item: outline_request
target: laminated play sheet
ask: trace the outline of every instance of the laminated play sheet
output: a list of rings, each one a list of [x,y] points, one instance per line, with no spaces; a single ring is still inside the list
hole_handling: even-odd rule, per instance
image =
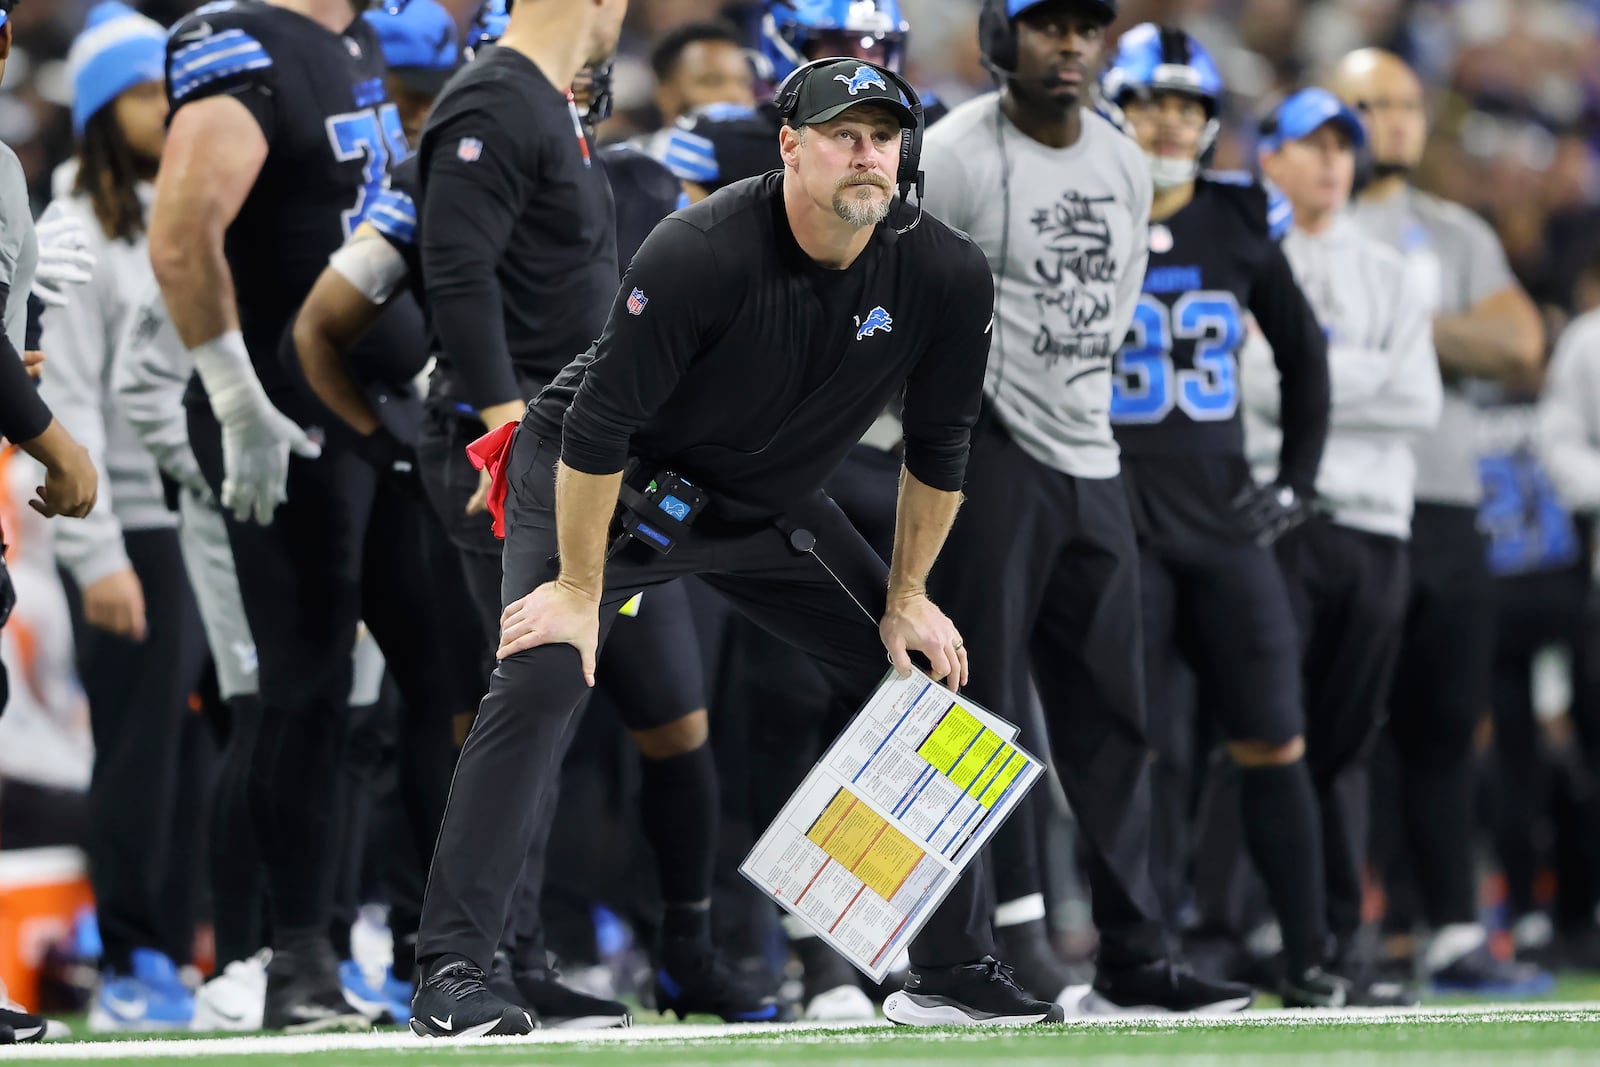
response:
[[[742,864],[741,872],[873,980],[881,983],[899,952],[920,930],[974,856],[1036,782],[1042,770],[1039,761],[1016,744],[1017,728],[916,670],[904,680],[892,671],[814,768]]]

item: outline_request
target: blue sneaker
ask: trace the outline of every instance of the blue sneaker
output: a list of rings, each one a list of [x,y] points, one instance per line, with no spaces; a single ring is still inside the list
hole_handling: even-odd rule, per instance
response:
[[[374,976],[352,959],[340,963],[339,976],[345,998],[355,1007],[374,1022],[391,1022],[397,1025],[407,1025],[411,1017],[410,1004],[415,991],[413,984],[399,981],[389,966],[384,968],[381,981],[375,982]]]
[[[1536,966],[1512,960],[1500,960],[1493,956],[1487,945],[1483,944],[1430,975],[1432,991],[1439,994],[1467,994],[1491,997],[1524,998],[1548,993],[1554,989],[1554,976]]]
[[[100,1033],[189,1029],[194,1015],[194,996],[180,980],[175,964],[162,953],[148,949],[136,949],[132,954],[132,974],[120,975],[108,972],[103,976],[89,1018],[90,1031]]]
[[[658,968],[655,977],[655,996],[657,1008],[663,1015],[670,1011],[682,1021],[692,1014],[717,1016],[728,1022],[771,1022],[786,1021],[790,1012],[773,997],[763,993],[728,966],[717,953],[711,952],[694,957],[675,959],[671,973],[664,967]]]

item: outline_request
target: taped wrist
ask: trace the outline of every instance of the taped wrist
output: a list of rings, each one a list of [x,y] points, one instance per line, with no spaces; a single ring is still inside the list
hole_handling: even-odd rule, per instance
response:
[[[189,350],[214,413],[220,422],[227,423],[230,418],[256,406],[258,397],[265,399],[241,333],[235,329]]]

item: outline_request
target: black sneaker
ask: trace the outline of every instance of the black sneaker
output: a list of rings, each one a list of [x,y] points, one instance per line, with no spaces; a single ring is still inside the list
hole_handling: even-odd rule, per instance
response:
[[[629,1027],[634,1022],[630,1010],[621,1003],[588,995],[562,983],[558,972],[552,968],[516,968],[504,952],[496,954],[493,973],[489,983],[491,991],[510,1003],[525,1005],[535,1013],[543,1027],[553,1029],[587,1030]]]
[[[1351,986],[1348,1006],[1372,1008],[1411,1008],[1420,1005],[1420,998],[1409,983],[1393,978],[1385,978],[1373,964],[1354,951],[1350,951],[1334,959],[1328,966],[1329,971],[1346,979]]]
[[[1078,1010],[1086,1014],[1232,1013],[1246,1010],[1254,1000],[1252,987],[1236,983],[1198,978],[1187,968],[1168,961],[1158,961],[1140,967],[1115,971],[1099,970],[1090,990],[1078,1005]]]
[[[343,1031],[355,1032],[372,1030],[372,1022],[345,997],[338,970],[338,962],[326,940],[276,949],[268,966],[263,1019],[263,1028],[292,1034]]]
[[[1029,990],[1035,990],[1058,1002],[1065,991],[1074,985],[1089,985],[1093,974],[1086,969],[1080,973],[1057,956],[1043,920],[1034,921],[1000,928],[995,930],[998,951],[1014,968],[1020,983]]]
[[[539,1028],[538,1020],[530,1010],[507,1001],[490,989],[485,972],[464,959],[456,959],[437,968],[420,984],[412,1001],[410,1028],[417,1036],[437,1038],[525,1035]]]
[[[1319,967],[1313,967],[1299,973],[1287,976],[1280,986],[1280,996],[1285,1008],[1339,1009],[1349,1006],[1353,1003],[1354,989],[1352,981],[1328,972]]]
[[[902,990],[884,1000],[884,1014],[894,1024],[911,1026],[972,1025],[1014,1026],[1064,1022],[1064,1010],[1060,1005],[1038,1000],[1018,985],[1009,966],[987,956],[974,963],[935,969],[912,969]]]
[[[671,1012],[681,1021],[692,1015],[715,1015],[727,1022],[782,1022],[791,1012],[774,997],[755,988],[713,951],[690,960],[674,959],[670,969],[664,964],[656,970],[654,989],[657,1010],[664,1014]]]
[[[26,1012],[18,1005],[0,996],[0,1045],[7,1044],[37,1042],[44,1038],[47,1027],[46,1020],[40,1016]]]

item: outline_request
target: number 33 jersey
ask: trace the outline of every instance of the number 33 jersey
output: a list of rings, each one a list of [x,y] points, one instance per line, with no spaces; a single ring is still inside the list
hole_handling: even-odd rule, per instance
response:
[[[1232,529],[1231,499],[1248,481],[1241,405],[1240,355],[1252,317],[1281,356],[1285,397],[1285,481],[1307,491],[1313,484],[1328,425],[1326,339],[1278,242],[1293,221],[1289,204],[1246,176],[1208,174],[1197,180],[1192,201],[1171,217],[1151,224],[1149,264],[1129,335],[1114,360],[1111,418],[1136,498],[1165,497],[1147,505],[1152,510],[1185,512],[1186,524]]]
[[[209,98],[227,95],[239,101],[258,124],[269,149],[258,178],[226,235],[226,255],[235,285],[242,332],[263,386],[271,393],[288,387],[287,375],[277,362],[278,343],[331,255],[355,229],[382,188],[388,167],[409,153],[396,108],[386,98],[383,79],[386,70],[376,35],[359,16],[340,34],[300,14],[253,0],[227,0],[202,6],[173,27],[167,47],[167,92],[173,113]]]

